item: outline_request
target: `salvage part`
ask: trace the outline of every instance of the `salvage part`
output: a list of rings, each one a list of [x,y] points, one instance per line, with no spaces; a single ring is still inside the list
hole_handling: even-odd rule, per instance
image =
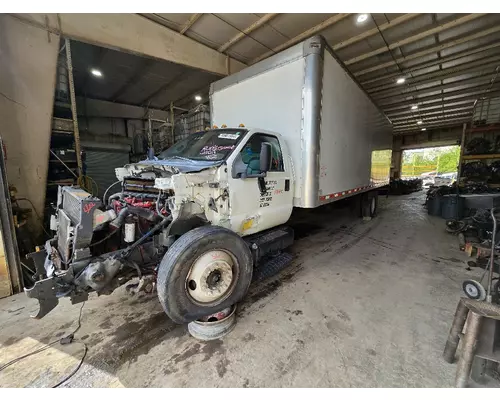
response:
[[[462,286],[465,293],[469,298],[476,300],[482,301],[486,299],[486,291],[482,285],[478,282],[474,280],[465,280]]]
[[[250,250],[245,242],[235,233],[219,226],[202,226],[185,233],[169,248],[160,265],[158,271],[157,289],[160,302],[168,316],[176,323],[187,323],[219,311],[232,305],[241,300],[247,292],[252,279],[253,262]],[[197,291],[199,285],[220,289]],[[230,284],[226,286],[230,278]]]
[[[236,304],[231,307],[223,310],[219,312],[205,317],[199,320],[193,321],[188,324],[188,330],[191,335],[197,339],[204,341],[209,341],[222,338],[234,329],[236,322]]]

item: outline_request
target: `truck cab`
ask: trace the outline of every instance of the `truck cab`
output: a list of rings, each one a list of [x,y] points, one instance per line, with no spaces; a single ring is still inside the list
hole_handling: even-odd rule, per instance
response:
[[[165,160],[183,158],[188,161],[200,159],[217,162],[217,169],[205,170],[198,173],[185,173],[172,177],[172,188],[175,194],[174,209],[179,209],[182,204],[188,202],[199,203],[210,223],[223,226],[242,236],[253,234],[285,223],[290,217],[293,206],[293,166],[286,142],[280,134],[262,129],[246,129],[242,127],[210,130],[202,134],[197,134],[190,139],[191,146],[174,146],[158,155]]]

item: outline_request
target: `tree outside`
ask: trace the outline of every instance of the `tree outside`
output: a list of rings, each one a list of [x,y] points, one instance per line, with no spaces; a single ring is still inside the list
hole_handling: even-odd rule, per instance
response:
[[[457,172],[460,154],[460,146],[446,146],[444,147],[438,147],[413,150],[407,150],[403,151],[402,170],[402,177],[417,177],[422,175],[422,174],[434,172],[437,174],[441,174]]]

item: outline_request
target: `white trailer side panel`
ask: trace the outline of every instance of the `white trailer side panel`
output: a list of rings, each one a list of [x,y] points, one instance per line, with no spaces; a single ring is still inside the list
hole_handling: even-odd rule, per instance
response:
[[[236,127],[242,123],[247,127],[274,131],[285,137],[294,166],[294,206],[310,208],[388,183],[392,143],[392,130],[389,122],[336,59],[322,37],[316,36],[221,80],[211,85],[211,117],[214,125]]]
[[[246,127],[259,128],[279,133],[285,137],[295,167],[294,174],[296,183],[295,187],[294,198],[299,199],[301,195],[301,143],[302,95],[304,67],[304,58],[301,57],[260,74],[256,75],[211,94],[212,123],[220,127],[223,123],[230,127],[236,127],[242,123]]]
[[[365,188],[371,185],[372,151],[380,149],[392,149],[392,138],[390,126],[385,117],[375,106],[368,97],[339,64],[327,50],[324,54],[323,70],[320,142],[320,157],[319,196],[328,196],[354,189]]]

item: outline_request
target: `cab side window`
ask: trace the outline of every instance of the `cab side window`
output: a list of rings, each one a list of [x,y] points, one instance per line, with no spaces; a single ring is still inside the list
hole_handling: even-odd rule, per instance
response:
[[[250,138],[241,151],[241,161],[248,166],[249,173],[259,173],[260,163],[260,152],[262,143],[269,143],[271,146],[271,163],[270,172],[280,172],[284,171],[284,166],[281,148],[278,140],[275,136],[264,134],[255,134]]]

